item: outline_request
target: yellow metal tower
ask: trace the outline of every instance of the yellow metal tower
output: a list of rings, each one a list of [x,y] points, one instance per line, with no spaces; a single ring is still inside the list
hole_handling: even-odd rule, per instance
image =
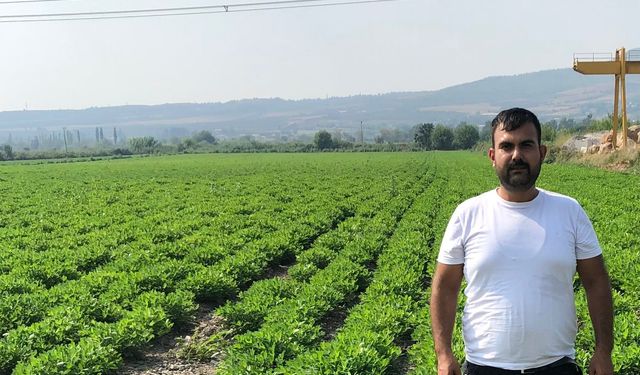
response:
[[[625,74],[640,74],[640,50],[633,50],[627,53],[624,47],[616,50],[615,54],[605,53],[584,53],[574,54],[573,70],[583,74],[615,74],[615,79],[613,121],[612,127],[613,129],[612,140],[613,148],[616,149],[618,124],[618,105],[620,96],[622,106],[621,110],[623,138],[623,148],[627,147],[627,127],[626,104],[626,97]]]

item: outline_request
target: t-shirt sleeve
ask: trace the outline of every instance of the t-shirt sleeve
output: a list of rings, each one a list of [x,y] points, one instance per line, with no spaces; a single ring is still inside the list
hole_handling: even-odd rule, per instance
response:
[[[457,208],[450,219],[446,229],[440,246],[439,255],[437,261],[441,263],[451,265],[464,263],[464,253],[463,226],[460,217],[460,208]]]
[[[600,255],[602,251],[592,224],[582,207],[578,207],[578,215],[576,233],[576,259],[588,259]]]

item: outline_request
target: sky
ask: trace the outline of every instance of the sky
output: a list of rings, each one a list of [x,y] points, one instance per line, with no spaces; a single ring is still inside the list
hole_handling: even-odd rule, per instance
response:
[[[310,8],[168,17],[29,23],[0,23],[0,110],[75,109],[131,104],[196,103],[221,102],[246,98],[279,98],[290,99],[318,98],[406,91],[435,90],[496,75],[510,75],[571,66],[575,52],[614,52],[617,47],[640,47],[640,30],[637,26],[640,2],[636,0],[530,0],[452,0],[397,0],[389,2]],[[0,2],[0,22],[5,15],[100,11],[249,3],[267,0],[68,0],[13,4],[4,4]]]

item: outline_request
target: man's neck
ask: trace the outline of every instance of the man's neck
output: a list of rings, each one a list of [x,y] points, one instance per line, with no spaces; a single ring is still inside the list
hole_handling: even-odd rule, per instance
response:
[[[526,191],[518,191],[516,192],[505,189],[504,186],[500,186],[497,190],[498,195],[503,199],[510,202],[527,202],[532,200],[538,195],[539,191],[534,187],[533,187]]]

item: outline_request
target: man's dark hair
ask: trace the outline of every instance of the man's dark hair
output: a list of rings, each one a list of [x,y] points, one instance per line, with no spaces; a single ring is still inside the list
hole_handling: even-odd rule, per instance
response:
[[[492,145],[495,146],[494,134],[498,126],[502,125],[502,129],[508,132],[514,130],[527,123],[533,123],[537,132],[538,144],[541,144],[541,125],[536,115],[530,111],[526,109],[516,107],[502,111],[492,120],[491,124],[492,130],[491,134],[492,138]]]

